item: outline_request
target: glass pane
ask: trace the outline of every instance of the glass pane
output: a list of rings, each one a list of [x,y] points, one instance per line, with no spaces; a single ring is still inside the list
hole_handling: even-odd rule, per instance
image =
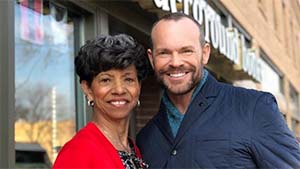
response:
[[[298,120],[297,122],[297,120],[293,118],[292,121],[291,125],[293,133],[296,133],[296,137],[299,132],[298,128],[299,122]]]
[[[75,134],[75,93],[74,68],[73,64],[74,58],[74,23],[72,18],[68,17],[68,12],[66,8],[42,0],[18,0],[15,6],[15,84],[16,113],[15,130],[16,152],[16,157],[22,158],[22,154],[29,154],[33,154],[32,158],[37,158],[37,156],[42,156],[47,161],[54,162],[59,148]],[[37,165],[41,168],[41,164],[31,164],[38,162],[31,159],[23,160],[19,160],[16,165],[29,163],[30,167]],[[25,158],[31,158],[29,155]]]
[[[263,68],[262,71],[263,79],[262,77],[261,86],[263,91],[271,92],[273,94],[280,94],[280,77],[278,73],[273,69],[271,65],[270,65],[263,59],[261,60],[262,68]]]
[[[290,94],[290,109],[292,113],[293,113],[295,117],[300,117],[299,104],[299,95],[294,87],[290,84],[290,85],[289,89],[290,88],[289,92],[290,90],[289,96]]]

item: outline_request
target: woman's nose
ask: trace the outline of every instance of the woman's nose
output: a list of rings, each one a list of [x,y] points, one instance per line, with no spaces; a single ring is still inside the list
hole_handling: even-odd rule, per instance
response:
[[[121,81],[116,81],[113,88],[113,94],[116,94],[121,95],[125,93],[126,92],[126,88],[123,82]]]

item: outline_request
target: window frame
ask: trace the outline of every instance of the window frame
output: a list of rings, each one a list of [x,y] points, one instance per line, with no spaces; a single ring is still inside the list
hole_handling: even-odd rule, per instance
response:
[[[14,11],[15,1],[5,0],[0,2],[0,22],[2,26],[0,28],[0,51],[1,55],[0,68],[0,78],[1,76],[0,85],[0,106],[1,110],[0,112],[1,116],[0,121],[0,157],[0,168],[15,168],[14,162],[15,160],[14,134],[15,102],[14,89],[15,85],[14,78],[14,30],[14,21]]]

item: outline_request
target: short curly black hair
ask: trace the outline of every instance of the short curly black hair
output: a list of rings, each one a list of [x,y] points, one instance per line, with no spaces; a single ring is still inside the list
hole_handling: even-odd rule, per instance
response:
[[[80,82],[84,80],[87,81],[88,85],[90,86],[93,80],[99,73],[113,69],[124,69],[128,67],[133,64],[137,70],[138,80],[141,81],[147,76],[149,68],[149,62],[146,53],[145,48],[132,37],[128,35],[124,34],[113,35],[115,36],[107,35],[101,35],[83,45],[80,49],[77,56],[75,58],[75,66],[76,72],[79,77]]]

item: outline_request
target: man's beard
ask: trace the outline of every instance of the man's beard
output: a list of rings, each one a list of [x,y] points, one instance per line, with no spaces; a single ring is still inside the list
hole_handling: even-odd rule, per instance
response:
[[[171,84],[167,81],[169,80],[164,80],[163,76],[169,76],[165,73],[168,72],[178,70],[184,72],[185,72],[184,69],[183,69],[177,68],[179,69],[174,69],[162,70],[158,72],[156,72],[157,81],[166,88],[169,93],[173,95],[184,95],[190,92],[196,87],[199,82],[201,78],[201,69],[202,71],[201,67],[198,72],[196,72],[194,71],[197,69],[193,68],[188,69],[188,72],[191,73],[191,79],[183,84]]]

